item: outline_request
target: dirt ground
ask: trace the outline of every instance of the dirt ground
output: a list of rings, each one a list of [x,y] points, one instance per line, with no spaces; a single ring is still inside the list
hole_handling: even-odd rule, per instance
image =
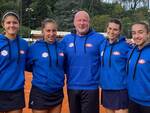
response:
[[[31,73],[26,72],[25,75],[26,80],[25,85],[25,89],[26,103],[26,107],[23,112],[24,113],[32,113],[30,109],[28,109],[28,104],[29,94],[31,86],[31,83],[32,77]],[[62,107],[62,112],[60,113],[69,113],[68,105],[67,94],[66,95],[67,91],[66,93],[66,87],[64,87],[64,96],[65,94]],[[105,113],[105,112],[104,108],[100,106],[100,113]]]

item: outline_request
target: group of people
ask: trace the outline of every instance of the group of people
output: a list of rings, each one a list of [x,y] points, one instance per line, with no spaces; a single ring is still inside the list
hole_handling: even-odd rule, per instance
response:
[[[24,86],[24,79],[25,81],[24,72],[25,70],[31,72],[33,76],[32,81],[32,86],[29,99],[29,108],[31,108],[33,113],[61,113],[62,102],[64,97],[63,90],[65,75],[67,79],[67,90],[70,113],[99,113],[99,86],[101,89],[101,103],[105,108],[107,113],[150,113],[150,35],[150,29],[148,24],[144,22],[137,22],[132,24],[131,31],[133,41],[132,45],[128,44],[125,37],[121,35],[122,25],[118,19],[111,19],[106,26],[106,32],[107,36],[104,36],[90,27],[90,15],[85,11],[82,10],[77,12],[74,16],[73,25],[74,23],[75,30],[62,38],[61,42],[56,40],[58,27],[56,22],[51,19],[45,19],[41,24],[41,28],[43,37],[29,46],[27,42],[18,35],[20,19],[18,15],[14,12],[8,12],[3,15],[1,23],[5,33],[0,34],[0,113],[22,113],[22,109],[25,107]]]

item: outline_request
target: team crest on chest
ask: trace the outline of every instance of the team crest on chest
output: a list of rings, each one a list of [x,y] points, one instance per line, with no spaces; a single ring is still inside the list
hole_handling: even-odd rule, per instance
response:
[[[47,52],[43,52],[42,55],[43,59],[44,58],[48,57],[48,53]]]
[[[72,48],[70,47],[74,47],[74,43],[69,43],[69,47]]]
[[[141,64],[145,64],[147,62],[143,59],[139,59],[138,63]]]
[[[1,53],[2,56],[7,56],[8,55],[8,51],[6,50],[2,50]]]
[[[121,53],[118,51],[114,51],[112,54],[116,56],[119,56]]]

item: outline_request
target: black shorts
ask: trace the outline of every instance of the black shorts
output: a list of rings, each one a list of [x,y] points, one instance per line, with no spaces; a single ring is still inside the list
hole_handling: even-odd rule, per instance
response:
[[[64,96],[63,92],[63,88],[59,90],[52,93],[44,92],[46,91],[42,90],[35,86],[32,86],[32,88],[30,94],[29,104],[29,108],[36,109],[40,109],[38,110],[45,109],[50,109],[48,108],[56,106],[62,103]]]
[[[129,101],[128,97],[128,93],[127,90],[102,90],[101,99],[101,104],[105,107],[113,110],[126,109],[128,108]]]
[[[21,90],[11,91],[0,91],[0,112],[4,112],[9,111],[21,109],[25,107],[25,102],[24,89],[19,89]]]
[[[144,106],[132,101],[133,100],[129,100],[129,113],[150,113],[150,106]]]
[[[74,90],[68,89],[68,95],[69,105],[70,113],[99,113],[99,91],[98,89],[94,90]]]

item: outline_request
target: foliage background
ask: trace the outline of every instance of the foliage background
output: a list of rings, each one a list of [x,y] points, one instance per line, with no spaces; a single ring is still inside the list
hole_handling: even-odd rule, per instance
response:
[[[42,20],[46,18],[51,18],[56,20],[59,26],[59,30],[64,31],[71,31],[73,28],[73,23],[72,25],[73,17],[74,13],[79,10],[82,9],[87,10],[91,17],[91,25],[96,31],[101,32],[105,32],[105,28],[106,24],[110,18],[118,18],[122,21],[123,25],[123,34],[125,34],[129,39],[130,37],[130,26],[133,22],[141,20],[144,21],[150,22],[150,12],[148,12],[148,0],[1,0],[0,9],[0,16],[2,17],[3,13],[11,10],[15,11],[19,14],[21,21],[21,25],[20,34],[24,37],[28,37],[31,29],[40,29],[40,25]],[[2,27],[1,26],[0,31],[1,32],[2,31]]]

